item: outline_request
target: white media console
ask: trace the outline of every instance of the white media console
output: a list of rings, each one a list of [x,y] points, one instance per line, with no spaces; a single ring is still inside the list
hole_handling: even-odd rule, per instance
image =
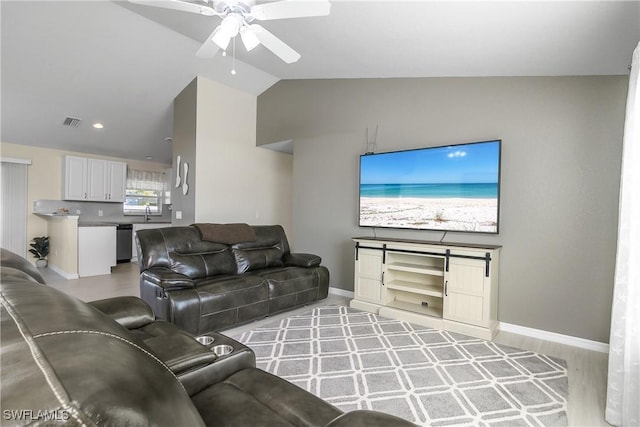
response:
[[[497,315],[499,258],[500,246],[490,245],[474,245],[399,239],[359,237],[355,239],[355,268],[354,299],[350,302],[351,307],[375,313],[382,316],[486,339],[491,341],[498,331]]]

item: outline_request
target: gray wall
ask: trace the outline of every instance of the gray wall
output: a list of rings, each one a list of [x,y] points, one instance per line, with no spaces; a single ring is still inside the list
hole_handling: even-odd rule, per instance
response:
[[[320,253],[331,272],[332,287],[353,290],[353,235],[373,236],[371,229],[357,227],[358,159],[365,149],[367,127],[371,139],[378,124],[377,152],[494,139],[503,139],[500,235],[448,233],[446,242],[503,244],[501,255],[499,321],[608,343],[617,232],[617,215],[623,122],[628,76],[594,77],[377,79],[281,81],[258,97],[257,144],[294,139],[293,233],[290,239],[294,250]],[[438,240],[442,233],[376,229],[377,236]]]
[[[195,177],[197,172],[196,164],[197,104],[198,78],[195,78],[174,100],[173,147],[173,153],[172,168],[173,172],[171,192],[172,208],[172,225],[177,226],[189,225],[195,222],[196,181]],[[189,191],[187,195],[183,195],[182,186],[175,188],[176,171],[178,171],[184,184],[184,165],[185,161],[189,167],[187,179]],[[181,212],[182,219],[176,219],[177,212]],[[176,162],[178,154],[181,158],[180,166]]]

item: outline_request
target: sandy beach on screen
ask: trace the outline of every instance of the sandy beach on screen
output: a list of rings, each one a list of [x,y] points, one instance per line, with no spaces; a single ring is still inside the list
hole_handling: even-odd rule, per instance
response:
[[[379,226],[382,222],[387,227],[403,227],[433,229],[462,230],[490,232],[496,232],[497,216],[497,199],[437,198],[374,198],[364,197],[360,199],[361,226]]]

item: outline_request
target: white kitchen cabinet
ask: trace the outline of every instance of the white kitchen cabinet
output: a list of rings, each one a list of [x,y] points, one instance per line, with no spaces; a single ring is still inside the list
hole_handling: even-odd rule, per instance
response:
[[[126,177],[127,163],[100,159],[96,159],[71,156],[65,156],[64,178],[64,200],[71,200],[93,201],[108,202],[124,202],[125,197]]]
[[[107,168],[107,175],[108,179],[106,187],[106,194],[108,194],[108,201],[113,202],[125,202],[127,169],[127,164],[123,162],[108,161]]]
[[[383,316],[491,340],[497,332],[497,313],[499,246],[450,244],[399,239],[356,238],[354,298],[351,302],[352,307],[376,313]]]
[[[81,277],[109,274],[111,273],[111,267],[116,265],[116,225],[111,226],[84,226],[78,227],[78,275]]]
[[[89,158],[91,159],[87,159],[87,191],[88,195],[87,200],[94,201],[106,201],[108,198],[107,192],[108,184],[107,168],[108,162],[103,160]]]
[[[72,156],[65,156],[65,160],[63,172],[64,176],[64,194],[63,198],[66,200],[87,200],[87,159],[85,158]]]

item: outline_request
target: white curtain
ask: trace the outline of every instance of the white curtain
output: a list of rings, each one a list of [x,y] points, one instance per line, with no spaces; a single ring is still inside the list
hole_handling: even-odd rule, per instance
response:
[[[128,169],[127,174],[127,179],[126,188],[131,189],[157,191],[164,191],[165,180],[164,173],[162,172],[147,171]]]
[[[634,52],[631,69],[624,130],[617,253],[609,349],[609,361],[606,408],[606,421],[616,426],[640,426],[640,172],[640,99],[637,92],[640,67],[640,43]]]
[[[30,162],[17,159],[2,159],[1,163],[1,212],[1,235],[0,246],[22,256],[27,256],[27,240],[26,231],[27,209],[27,168]]]

